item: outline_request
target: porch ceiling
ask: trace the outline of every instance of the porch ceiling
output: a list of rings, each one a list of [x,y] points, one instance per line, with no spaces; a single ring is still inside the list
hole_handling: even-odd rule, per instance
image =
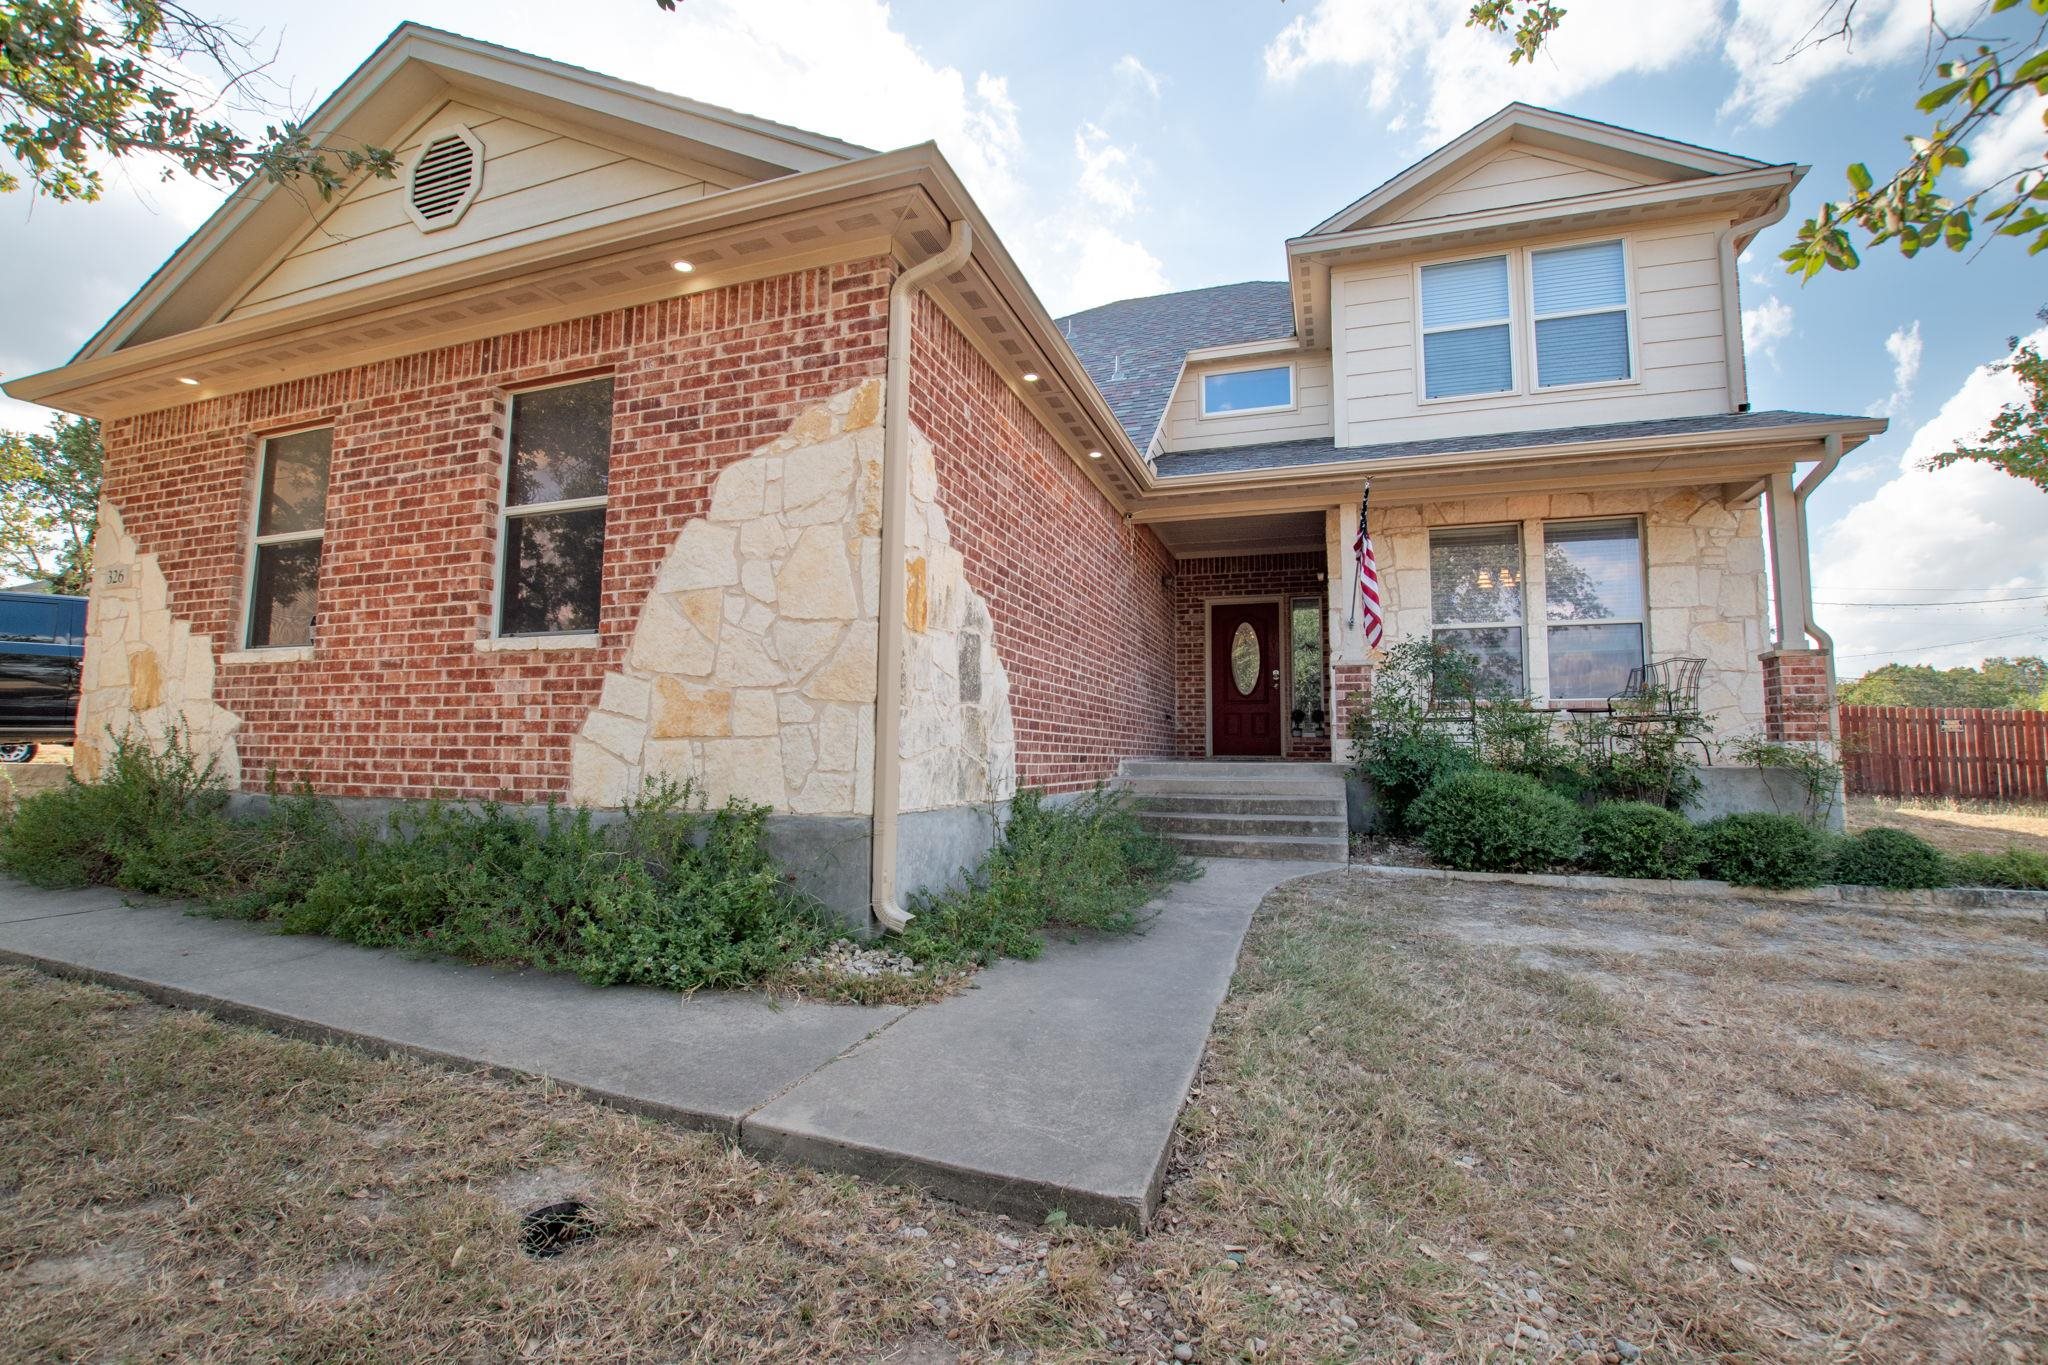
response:
[[[1321,509],[1259,515],[1232,515],[1157,523],[1154,528],[1169,551],[1179,558],[1311,551],[1321,553],[1325,547],[1325,514]]]

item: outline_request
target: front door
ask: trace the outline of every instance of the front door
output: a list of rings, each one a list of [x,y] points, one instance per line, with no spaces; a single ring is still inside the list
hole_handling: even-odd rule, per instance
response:
[[[1279,650],[1279,604],[1269,602],[1216,604],[1211,607],[1210,686],[1213,755],[1220,756],[1281,756],[1282,748],[1281,660]]]

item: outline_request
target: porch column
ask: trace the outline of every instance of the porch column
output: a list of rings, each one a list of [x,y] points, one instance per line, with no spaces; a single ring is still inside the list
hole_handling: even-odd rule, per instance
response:
[[[1369,699],[1373,667],[1361,625],[1350,625],[1352,596],[1356,590],[1350,552],[1358,531],[1358,505],[1346,502],[1326,510],[1326,571],[1330,612],[1329,639],[1332,757],[1339,763],[1349,760],[1349,730],[1351,717],[1365,707]]]
[[[1776,631],[1774,646],[1761,655],[1765,738],[1779,742],[1809,743],[1831,741],[1835,734],[1829,651],[1812,647],[1808,636],[1809,567],[1804,524],[1794,494],[1794,471],[1770,474],[1765,495],[1768,523],[1769,565]]]

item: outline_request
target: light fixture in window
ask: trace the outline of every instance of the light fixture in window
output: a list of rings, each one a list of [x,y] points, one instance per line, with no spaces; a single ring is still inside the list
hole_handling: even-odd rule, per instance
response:
[[[1040,378],[1039,374],[1033,371],[1026,371],[1021,376],[1024,382],[1029,383],[1035,383],[1039,382]]]
[[[484,147],[467,126],[455,124],[428,134],[408,173],[405,201],[406,213],[423,233],[453,227],[475,200],[480,188],[484,159]]]
[[[189,377],[179,377],[178,382],[183,385],[190,386],[197,386],[200,382],[197,378]]]
[[[691,273],[695,267],[691,261],[684,259],[678,259],[671,262],[672,268],[679,273]]]

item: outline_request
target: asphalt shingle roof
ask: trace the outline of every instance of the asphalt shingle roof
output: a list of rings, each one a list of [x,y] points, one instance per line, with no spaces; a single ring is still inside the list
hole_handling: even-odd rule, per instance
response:
[[[1199,348],[1288,338],[1295,334],[1289,285],[1283,281],[1254,281],[1116,302],[1060,318],[1058,325],[1135,446],[1142,452],[1147,447],[1170,400],[1177,375],[1187,352]]]
[[[1273,470],[1327,463],[1357,463],[1363,465],[1394,458],[1458,454],[1539,446],[1633,440],[1809,425],[1824,428],[1865,419],[1781,410],[1768,410],[1575,427],[1539,429],[1489,435],[1439,438],[1340,448],[1327,439],[1278,442],[1160,455],[1156,462],[1157,473],[1163,478]]]

